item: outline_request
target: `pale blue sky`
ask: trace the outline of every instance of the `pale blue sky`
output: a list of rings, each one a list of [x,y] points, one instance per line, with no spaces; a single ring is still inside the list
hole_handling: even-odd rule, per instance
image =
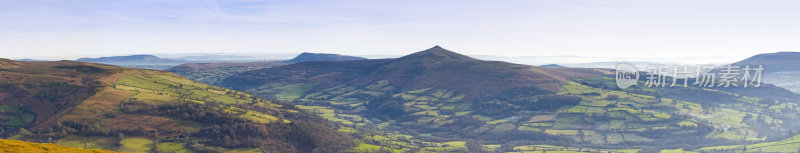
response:
[[[0,5],[0,58],[36,57],[41,56],[130,54],[153,53],[296,53],[304,51],[338,53],[355,55],[380,54],[399,55],[421,50],[437,45],[462,53],[476,55],[543,56],[565,55],[603,57],[709,57],[718,56],[741,58],[764,52],[800,51],[800,15],[799,2],[787,1],[756,1],[636,0],[586,1],[564,0],[520,0],[516,1],[428,0],[401,1],[393,0],[238,0],[227,1],[200,0],[1,0]]]

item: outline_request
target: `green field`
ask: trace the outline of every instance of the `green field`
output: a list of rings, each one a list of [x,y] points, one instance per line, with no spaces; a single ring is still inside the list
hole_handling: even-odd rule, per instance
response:
[[[163,142],[158,144],[158,148],[159,152],[163,152],[182,153],[193,153],[195,152],[190,150],[186,147],[186,143],[177,143],[167,142]]]
[[[152,150],[153,146],[153,140],[152,140],[145,138],[137,137],[133,137],[135,138],[126,138],[122,140],[121,141],[122,146],[121,146],[119,151],[124,152],[144,153],[149,152]]]
[[[262,151],[258,148],[243,148],[239,149],[233,149],[229,150],[226,152],[224,153],[262,153]]]
[[[26,125],[32,123],[36,120],[36,114],[30,111],[23,110],[23,108],[13,106],[1,105],[0,106],[0,126],[5,127],[17,127]]]
[[[71,135],[56,141],[57,145],[75,148],[82,148],[86,147],[88,149],[97,149],[110,150],[114,148],[114,145],[117,140],[111,137],[85,137],[79,136]]]

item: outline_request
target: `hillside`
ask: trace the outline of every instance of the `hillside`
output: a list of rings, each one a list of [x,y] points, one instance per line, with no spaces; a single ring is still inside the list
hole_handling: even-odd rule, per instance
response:
[[[21,152],[34,153],[57,152],[83,153],[116,153],[113,151],[102,150],[92,149],[82,149],[59,146],[51,144],[33,143],[21,141],[0,139],[0,149],[4,152]]]
[[[3,127],[2,135],[6,138],[38,142],[51,142],[59,145],[80,148],[87,146],[91,149],[117,150],[124,152],[147,152],[151,150],[184,152],[192,150],[196,152],[222,152],[235,150],[261,152],[309,152],[313,151],[336,152],[353,148],[353,139],[336,131],[335,126],[328,125],[321,117],[304,112],[291,105],[260,98],[232,90],[194,82],[169,72],[126,68],[90,63],[68,61],[46,62],[24,62],[0,59],[0,105],[2,116],[0,123]]]
[[[222,62],[220,63],[188,63],[179,65],[165,70],[166,71],[172,72],[188,78],[195,81],[203,83],[211,84],[215,84],[222,79],[240,73],[253,70],[278,66],[286,65],[288,64],[276,62],[252,62],[240,63]]]
[[[351,56],[341,55],[335,54],[313,53],[303,52],[294,58],[289,60],[283,61],[283,63],[296,63],[314,61],[338,61],[357,60],[366,60],[366,58]]]
[[[437,47],[394,59],[307,62],[246,72],[229,77],[220,83],[224,86],[286,101],[290,101],[299,107],[321,115],[329,120],[356,127],[366,127],[387,131],[397,131],[427,140],[466,140],[475,139],[492,143],[507,144],[511,142],[573,146],[618,148],[622,146],[635,146],[646,148],[658,146],[671,147],[701,147],[700,142],[704,145],[727,144],[743,141],[775,140],[792,136],[786,132],[799,124],[786,121],[799,117],[797,103],[798,95],[769,85],[759,88],[726,89],[686,87],[682,88],[656,88],[638,87],[621,90],[616,88],[610,71],[601,69],[546,68],[495,61],[482,61]]]
[[[77,59],[77,61],[84,62],[100,63],[105,64],[134,68],[152,69],[159,70],[165,69],[174,66],[185,63],[188,63],[188,61],[176,59],[170,59],[160,58],[156,56],[152,55],[131,55],[127,56],[114,56],[94,58],[83,58]]]

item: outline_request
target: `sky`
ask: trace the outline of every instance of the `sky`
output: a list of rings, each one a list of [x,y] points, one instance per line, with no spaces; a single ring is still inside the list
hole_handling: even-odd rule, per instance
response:
[[[423,50],[438,45],[457,52],[470,55],[523,56],[565,56],[638,58],[647,59],[692,57],[696,61],[698,57],[742,59],[756,54],[783,51],[800,51],[799,10],[797,1],[678,0],[514,0],[325,0],[58,0],[0,0],[0,58],[95,56],[132,54],[249,53],[277,54],[282,53],[321,52],[354,55],[401,55]]]

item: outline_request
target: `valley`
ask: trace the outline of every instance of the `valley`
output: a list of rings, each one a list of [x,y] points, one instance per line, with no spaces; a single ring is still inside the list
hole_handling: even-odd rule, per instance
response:
[[[385,59],[345,62],[320,62],[304,63],[245,72],[222,81],[221,85],[263,96],[291,102],[301,108],[347,126],[382,131],[395,131],[425,140],[456,140],[478,142],[483,145],[508,145],[519,146],[543,144],[569,147],[619,149],[637,148],[651,151],[655,150],[681,148],[692,150],[710,146],[732,144],[743,142],[773,141],[791,137],[796,123],[784,122],[798,118],[797,96],[784,89],[769,86],[759,89],[724,89],[691,87],[657,88],[638,87],[626,89],[617,89],[611,77],[612,71],[601,69],[556,69],[528,67],[489,61],[479,61],[438,47],[396,59]],[[505,81],[527,77],[538,79],[517,83],[499,83],[492,80]],[[520,89],[515,86],[532,82],[540,82]],[[481,72],[481,76],[472,76],[469,72]],[[450,78],[469,78],[469,80],[454,80]],[[760,91],[758,95],[751,94]]]

